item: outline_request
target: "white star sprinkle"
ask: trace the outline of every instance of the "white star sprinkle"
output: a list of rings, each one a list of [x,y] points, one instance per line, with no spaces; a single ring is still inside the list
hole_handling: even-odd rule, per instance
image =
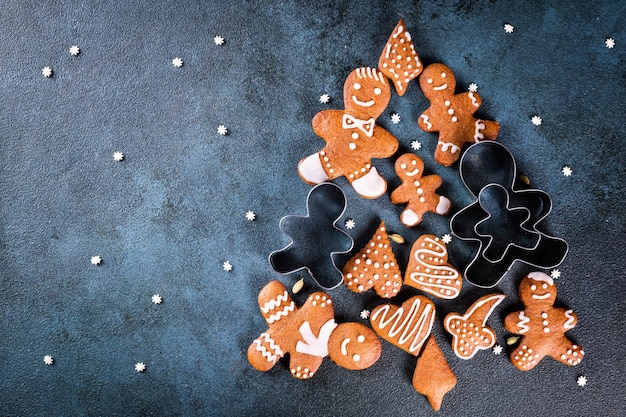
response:
[[[256,218],[256,214],[254,212],[250,210],[251,211],[247,211],[245,215],[246,219],[250,221],[254,221]]]
[[[561,274],[560,270],[556,269],[554,269],[550,272],[550,276],[554,279],[556,279],[560,278]]]
[[[124,159],[124,155],[122,152],[116,151],[113,155],[113,159],[117,162],[123,161]]]
[[[562,169],[562,173],[565,177],[569,177],[571,176],[573,172],[572,168],[568,166],[564,166]]]
[[[471,83],[470,85],[469,83],[468,90],[470,92],[477,92],[478,88],[478,85],[475,83]]]
[[[360,316],[363,320],[364,320],[368,319],[370,315],[370,311],[366,309],[365,309],[361,311]]]
[[[102,258],[99,256],[92,256],[90,260],[91,264],[96,265],[100,265],[102,262]]]
[[[228,130],[226,126],[224,125],[219,125],[217,129],[217,133],[223,136],[225,136],[228,132]]]
[[[42,69],[42,75],[47,78],[48,78],[52,77],[53,73],[53,70],[49,67],[47,66]]]
[[[72,56],[76,56],[80,54],[80,48],[76,45],[74,45],[69,48],[69,52]]]
[[[350,230],[354,228],[356,224],[354,220],[352,219],[347,219],[345,222],[345,227]]]
[[[326,94],[322,94],[319,99],[320,103],[325,104],[329,103],[330,99],[330,97],[329,95],[325,93]]]
[[[514,29],[514,26],[508,23],[504,25],[504,31],[507,33],[513,33]]]
[[[446,233],[446,234],[443,235],[442,238],[443,243],[448,244],[452,241],[452,237],[451,235]]]
[[[140,372],[140,373],[145,371],[146,369],[146,365],[142,362],[137,362],[134,367],[135,371]]]
[[[223,270],[228,272],[232,271],[233,267],[233,265],[228,261],[226,261],[222,263]]]
[[[43,362],[47,365],[49,366],[54,364],[54,360],[52,356],[48,355],[45,355],[43,359]]]
[[[577,382],[578,386],[582,387],[586,386],[587,382],[587,378],[585,376],[581,375],[580,375],[577,380]]]
[[[421,142],[417,140],[413,140],[411,143],[411,146],[413,150],[419,150],[423,147],[422,146]]]
[[[155,304],[161,304],[163,302],[163,298],[158,294],[154,294],[153,296],[152,294],[151,301]]]
[[[540,126],[542,123],[542,118],[539,116],[537,115],[533,115],[531,119],[532,124],[536,126]]]
[[[398,124],[400,122],[401,118],[399,114],[395,113],[394,113],[392,114],[391,115],[391,120],[393,124]]]
[[[224,39],[222,36],[216,35],[213,40],[216,45],[220,46],[224,44]]]
[[[184,63],[182,59],[178,57],[174,57],[176,58],[172,59],[172,63],[175,67],[179,68],[183,66]]]
[[[612,38],[608,38],[605,40],[605,44],[606,48],[611,49],[613,49],[615,46],[615,40]]]
[[[500,355],[502,353],[503,349],[503,347],[501,345],[497,344],[493,346],[493,353],[496,355]]]

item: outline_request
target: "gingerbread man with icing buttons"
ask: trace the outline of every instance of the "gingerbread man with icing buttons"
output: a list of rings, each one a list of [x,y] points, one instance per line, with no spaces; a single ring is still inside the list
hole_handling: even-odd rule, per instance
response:
[[[393,135],[375,123],[376,118],[385,110],[390,98],[390,87],[384,75],[376,69],[367,67],[357,69],[351,72],[344,85],[344,102],[345,110],[324,110],[315,115],[312,122],[314,132],[326,141],[326,146],[318,152],[301,160],[298,166],[298,173],[304,181],[312,185],[345,176],[358,194],[363,197],[372,199],[382,196],[386,191],[387,183],[372,164],[371,158],[385,158],[394,154],[398,147],[398,141]]]
[[[499,131],[499,124],[494,121],[488,121],[476,118],[472,115],[478,110],[482,102],[478,93],[470,92],[455,95],[456,79],[451,69],[439,62],[426,67],[420,77],[419,83],[423,92],[432,105],[419,116],[418,123],[420,128],[428,132],[439,132],[439,138],[434,157],[437,162],[448,167],[459,159],[464,143],[472,143],[484,140],[495,140]]]
[[[408,153],[399,157],[395,164],[395,170],[398,176],[402,180],[402,184],[391,193],[390,200],[395,204],[399,204],[408,203],[404,211],[401,213],[400,218],[403,224],[408,227],[414,226],[420,223],[423,217],[426,212],[433,212],[441,215],[445,215],[450,211],[451,203],[449,199],[434,192],[442,185],[442,180],[440,176],[436,175],[423,176],[424,163],[416,154]]]
[[[310,379],[321,365],[324,357],[329,356],[338,365],[351,370],[360,370],[371,366],[377,361],[382,351],[382,344],[374,332],[368,327],[360,323],[352,322],[337,324],[334,319],[334,311],[331,298],[325,292],[316,292],[310,295],[304,305],[298,308],[289,295],[287,288],[278,281],[272,281],[259,292],[258,301],[261,312],[269,328],[258,337],[248,348],[248,360],[253,367],[260,371],[269,371],[286,353],[290,356],[289,370],[296,379]]]
[[[519,284],[519,296],[525,307],[523,311],[510,313],[505,317],[504,324],[506,329],[511,332],[522,336],[519,346],[511,352],[510,358],[514,366],[521,370],[526,371],[535,367],[543,357],[548,356],[567,365],[572,366],[579,364],[585,355],[581,347],[573,343],[565,336],[565,332],[573,328],[577,323],[577,316],[572,310],[554,307],[557,292],[553,281],[551,277],[541,272],[529,273]]]

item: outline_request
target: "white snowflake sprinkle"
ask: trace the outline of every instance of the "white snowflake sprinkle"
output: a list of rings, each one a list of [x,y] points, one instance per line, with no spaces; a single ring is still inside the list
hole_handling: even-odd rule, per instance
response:
[[[251,211],[247,211],[245,215],[246,219],[250,221],[254,221],[256,218],[256,214],[254,212],[250,210]]]
[[[140,372],[140,373],[145,371],[146,369],[146,365],[142,362],[137,362],[134,367],[135,371]]]
[[[320,103],[325,104],[329,103],[330,99],[330,95],[325,93],[326,94],[322,94],[319,99]]]
[[[613,49],[615,46],[615,40],[612,38],[608,38],[605,40],[605,44],[606,48],[611,49]]]
[[[76,56],[80,54],[80,48],[76,45],[74,45],[69,48],[69,52],[72,56]]]
[[[478,88],[478,85],[475,83],[471,83],[470,85],[469,83],[468,90],[470,92],[477,92]]]
[[[442,238],[443,243],[448,244],[452,241],[452,236],[449,234],[447,233],[443,235]]]
[[[587,378],[585,376],[581,375],[580,375],[577,380],[577,382],[578,386],[582,387],[586,386],[587,382]]]
[[[43,359],[43,362],[47,365],[49,366],[54,364],[54,360],[52,356],[48,355],[45,355]]]
[[[422,146],[421,142],[417,140],[413,140],[411,143],[411,146],[413,150],[419,150],[423,147]]]
[[[223,45],[225,40],[223,40],[225,39],[221,36],[218,35],[214,37],[214,43],[219,46]]]
[[[562,173],[565,177],[569,177],[571,176],[573,172],[572,168],[568,166],[564,166],[562,169]]]
[[[503,347],[501,345],[497,344],[493,346],[493,353],[496,355],[500,355],[502,353],[503,349]]]
[[[356,224],[354,220],[352,219],[347,219],[345,222],[345,227],[350,230],[354,228]]]
[[[102,258],[99,256],[92,256],[90,260],[91,264],[96,265],[100,265],[102,262]]]
[[[176,67],[179,68],[183,66],[184,63],[182,59],[178,57],[176,57],[172,60],[172,64]]]
[[[222,265],[223,269],[223,270],[228,272],[232,271],[233,267],[233,265],[228,261],[224,261]]]
[[[365,309],[361,311],[360,316],[363,320],[364,320],[368,319],[370,315],[370,311],[366,309]]]
[[[49,67],[47,66],[42,69],[42,75],[47,78],[48,78],[52,77],[53,73],[53,70]]]
[[[224,125],[219,125],[217,129],[217,133],[223,136],[225,136],[228,132],[228,130],[226,126]]]
[[[116,151],[113,155],[113,159],[117,162],[123,161],[124,159],[124,155],[122,152]]]
[[[540,116],[536,115],[535,115],[531,117],[531,121],[533,125],[538,126],[540,126],[542,123],[542,119]]]
[[[556,269],[554,269],[550,272],[550,276],[554,279],[556,279],[560,278],[561,274],[560,270]]]
[[[152,294],[151,301],[155,304],[161,304],[163,302],[163,298],[158,294],[154,294],[153,296]]]
[[[504,31],[507,33],[513,33],[514,29],[514,26],[508,23],[504,25]]]
[[[395,113],[394,113],[392,114],[391,115],[391,122],[394,124],[398,124],[400,122],[401,118],[399,114]]]

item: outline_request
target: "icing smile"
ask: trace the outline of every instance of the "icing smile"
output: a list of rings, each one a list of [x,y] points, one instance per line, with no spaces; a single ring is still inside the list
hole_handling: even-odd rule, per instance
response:
[[[375,100],[364,101],[360,101],[360,100],[355,97],[357,96],[352,96],[352,101],[353,99],[354,103],[362,107],[370,107],[374,105],[375,104]]]
[[[531,296],[533,299],[537,299],[541,300],[546,299],[550,297],[550,293],[546,293],[542,295],[536,294],[532,294],[532,296]]]
[[[447,83],[445,83],[439,86],[434,87],[432,88],[436,91],[441,91],[446,89],[447,87]]]
[[[343,340],[341,346],[341,353],[345,356],[347,356],[347,345],[351,340],[348,338],[347,338]]]
[[[411,177],[417,175],[419,173],[419,169],[416,168],[415,170],[408,172],[406,172],[406,176]]]

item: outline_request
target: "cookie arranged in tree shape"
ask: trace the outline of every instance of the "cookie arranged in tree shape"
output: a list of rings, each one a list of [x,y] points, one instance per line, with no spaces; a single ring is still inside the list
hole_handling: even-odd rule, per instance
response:
[[[286,354],[290,355],[289,367],[293,376],[299,379],[307,379],[313,376],[321,364],[324,357],[329,356],[338,365],[351,370],[359,370],[367,368],[377,362],[382,350],[381,342],[371,329],[361,323],[345,323],[337,324],[334,319],[334,311],[331,298],[324,292],[316,292],[311,294],[303,306],[298,308],[290,297],[286,287],[278,281],[272,281],[259,292],[258,303],[262,314],[268,325],[268,329],[252,342],[248,350],[248,360],[253,367],[260,371],[268,371]]]
[[[402,18],[394,29],[385,46],[379,60],[378,67],[382,73],[386,75],[392,82],[399,96],[404,95],[409,82],[417,77],[422,71],[423,67],[416,51],[410,34],[405,25]]]
[[[451,313],[446,316],[444,322],[444,328],[453,336],[452,347],[455,354],[462,359],[470,359],[475,355],[478,350],[488,349],[494,346],[496,339],[495,331],[486,325],[487,320],[495,308],[506,296],[503,294],[491,294],[482,297],[472,304],[463,316],[456,313]]]
[[[577,323],[577,315],[570,309],[553,307],[557,293],[556,287],[552,278],[541,272],[532,272],[522,279],[519,285],[519,296],[526,309],[508,314],[505,318],[504,323],[506,329],[511,332],[522,336],[519,346],[511,352],[510,359],[514,366],[521,370],[526,371],[535,367],[546,355],[569,366],[574,366],[580,363],[584,356],[584,352],[581,347],[573,343],[565,336],[565,332],[575,327]]]
[[[413,375],[412,384],[416,391],[426,396],[432,408],[436,411],[440,410],[444,395],[452,390],[456,384],[457,379],[431,333],[419,358]]]
[[[415,226],[421,222],[426,212],[432,212],[441,215],[445,215],[450,211],[451,203],[449,199],[434,192],[442,185],[442,180],[440,176],[436,175],[423,176],[424,168],[424,163],[416,154],[408,153],[399,157],[395,164],[395,170],[398,176],[401,180],[402,184],[392,192],[390,198],[392,203],[397,204],[407,203],[405,210],[401,213],[400,218],[403,224],[408,227]]]
[[[422,235],[412,246],[409,262],[405,273],[404,284],[408,285],[440,298],[447,299],[453,299],[459,295],[462,284],[462,279],[458,271],[451,265],[447,263],[448,253],[446,246],[439,238],[433,235]]]
[[[384,221],[381,221],[380,225],[375,233],[365,246],[351,259],[346,263],[343,269],[344,281],[345,285],[351,290],[357,293],[361,293],[366,291],[373,287],[379,296],[385,298],[390,298],[397,295],[402,285],[402,275],[391,246]]]
[[[312,122],[314,132],[326,141],[326,146],[316,153],[301,160],[298,166],[298,172],[302,179],[309,184],[316,184],[345,176],[357,193],[364,198],[378,198],[386,192],[387,183],[372,164],[371,159],[391,157],[398,148],[398,141],[391,133],[376,124],[375,119],[385,110],[390,98],[390,88],[384,75],[374,68],[358,68],[350,73],[344,85],[344,102],[345,110],[324,110],[315,115]]]
[[[473,116],[482,103],[480,95],[474,92],[455,94],[456,81],[453,71],[442,63],[436,63],[427,66],[420,77],[420,86],[424,94],[431,103],[430,107],[419,116],[418,123],[419,127],[428,132],[439,132],[439,138],[434,157],[437,162],[448,167],[459,159],[464,143],[472,143],[484,140],[495,140],[499,131],[499,126],[497,122],[478,119]]]

